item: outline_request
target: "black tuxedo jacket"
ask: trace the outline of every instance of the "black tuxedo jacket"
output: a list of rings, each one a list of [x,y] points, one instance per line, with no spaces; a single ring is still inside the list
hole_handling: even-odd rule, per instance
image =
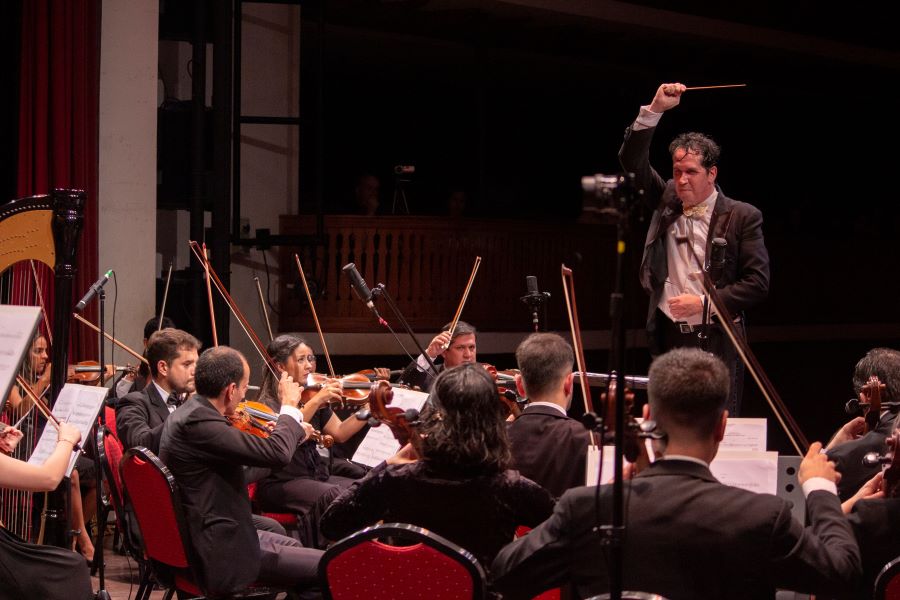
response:
[[[200,564],[202,587],[209,595],[226,595],[244,588],[256,579],[260,569],[260,543],[251,518],[251,511],[244,480],[242,465],[276,468],[284,466],[290,461],[302,433],[302,427],[290,416],[280,416],[269,438],[261,438],[244,433],[235,428],[203,396],[195,395],[171,415],[165,422],[160,444],[160,458],[172,472],[177,481],[191,536],[193,547]]]
[[[734,316],[767,298],[769,283],[769,260],[763,237],[761,212],[751,205],[728,198],[720,190],[711,217],[705,257],[710,257],[713,237],[723,237],[727,242],[724,269],[718,287],[718,293],[727,310]],[[649,151],[655,128],[635,131],[628,127],[619,155],[624,170],[635,173],[637,189],[644,190],[644,201],[653,212],[646,240],[640,270],[641,285],[650,296],[647,328],[652,337],[656,329],[655,316],[668,272],[665,235],[682,211],[682,202],[677,198],[674,182],[664,180],[649,164]]]
[[[170,415],[166,402],[166,398],[162,398],[155,385],[151,382],[141,391],[131,392],[119,400],[116,406],[116,427],[120,439],[126,449],[143,446],[158,454],[163,425]]]
[[[551,407],[529,405],[517,419],[507,426],[515,468],[523,475],[544,487],[555,497],[561,496],[567,489],[585,485],[586,455],[590,440],[589,433],[582,424]]]
[[[671,600],[706,598],[753,599],[774,597],[774,586],[803,591],[849,591],[860,570],[859,550],[836,496],[824,491],[811,492],[807,502],[812,525],[808,529],[792,518],[789,504],[776,496],[753,493],[719,483],[705,466],[688,461],[668,460],[656,462],[625,486],[626,516],[624,588],[660,594]],[[496,589],[507,598],[530,598],[543,589],[572,582],[580,598],[608,592],[607,551],[595,530],[595,487],[581,487],[566,492],[556,506],[553,516],[528,534],[501,550],[490,569]],[[601,486],[600,506],[602,523],[611,523],[611,486]]]
[[[855,494],[863,484],[874,476],[881,469],[881,465],[865,466],[862,461],[865,455],[872,452],[881,454],[887,450],[886,439],[892,431],[897,414],[887,411],[880,418],[876,429],[855,440],[844,443],[828,451],[828,458],[835,463],[837,469],[841,474],[841,479],[838,484],[838,494],[842,501],[847,499]]]
[[[848,517],[857,539],[862,557],[863,575],[856,597],[861,598],[873,597],[874,582],[881,569],[890,561],[900,556],[900,498],[883,498],[879,499],[863,500],[856,503],[853,510]]]

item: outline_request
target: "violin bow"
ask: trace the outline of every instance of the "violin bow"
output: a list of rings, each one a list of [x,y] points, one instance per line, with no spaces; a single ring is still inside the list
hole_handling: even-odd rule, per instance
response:
[[[158,326],[157,331],[160,331],[163,327],[163,320],[165,312],[170,285],[173,267],[173,262],[170,262],[170,265],[168,271],[160,312],[158,319]]]
[[[196,258],[200,261],[204,268],[211,278],[211,282],[239,323],[268,369],[277,380],[281,369],[268,354],[262,341],[255,332],[221,281],[213,267],[205,259],[200,246],[196,241],[190,240],[189,245]]]
[[[211,285],[210,270],[210,266],[207,247],[204,241],[202,247],[203,261],[206,277],[206,284],[210,316],[212,337],[214,347],[218,347],[218,342],[216,324],[213,300]]]
[[[265,300],[262,291],[260,282],[258,277],[254,276],[254,280],[258,293],[261,308],[266,324],[270,342],[274,340],[273,330],[272,329]]]
[[[576,360],[576,365],[579,371],[579,379],[586,413],[593,412],[593,405],[586,373],[585,360],[575,297],[573,271],[564,264],[561,264],[561,271],[563,288],[569,320]],[[592,445],[596,446],[597,442],[594,437],[594,432],[589,430]]]
[[[295,260],[308,301],[314,321],[327,362],[331,378],[336,378],[335,373],[325,340],[316,312],[313,301],[298,254],[295,253]]]
[[[702,282],[712,309],[718,316],[719,324],[725,332],[756,383],[779,423],[799,455],[804,456],[809,447],[809,443],[756,359],[746,340],[735,333],[733,318],[725,307],[708,273],[703,272]]]
[[[60,423],[49,407],[44,402],[33,390],[24,379],[21,375],[16,375],[16,381],[35,406],[54,427],[59,430]],[[84,453],[80,444],[75,443],[72,450]]]
[[[109,334],[105,332],[104,333],[105,338],[130,354],[142,362],[149,365],[148,361],[144,356],[132,349]],[[101,330],[95,325],[77,313],[73,313],[74,318],[99,334]]]
[[[456,312],[451,322],[449,330],[450,338],[452,338],[468,297],[478,271],[478,269],[482,260],[480,256],[476,256],[472,270]],[[449,346],[449,342],[442,347],[445,351]]]

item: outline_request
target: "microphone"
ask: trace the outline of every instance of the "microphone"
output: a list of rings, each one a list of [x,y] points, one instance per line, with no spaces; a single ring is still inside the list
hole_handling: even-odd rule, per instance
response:
[[[530,296],[539,294],[536,276],[532,276],[528,275],[530,276],[526,276],[526,284],[527,294]]]
[[[718,284],[719,279],[723,276],[725,260],[725,253],[728,242],[723,238],[717,237],[712,240],[711,257],[709,267],[709,271],[710,277],[714,284]]]
[[[374,305],[372,292],[358,271],[355,264],[351,262],[344,266],[342,270],[348,277],[353,288],[358,296],[373,313],[376,317],[381,319]]]
[[[86,306],[105,285],[108,281],[110,276],[114,271],[110,269],[92,285],[84,296],[76,305],[75,310],[78,312],[82,312],[86,307]]]

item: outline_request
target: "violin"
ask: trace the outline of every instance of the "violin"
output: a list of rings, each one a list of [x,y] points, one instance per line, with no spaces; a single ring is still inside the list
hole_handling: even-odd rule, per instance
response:
[[[243,432],[262,438],[268,438],[271,433],[270,423],[277,421],[279,415],[268,406],[260,402],[246,401],[238,404],[233,414],[227,417],[233,426]],[[316,442],[319,447],[330,448],[335,441],[331,435],[323,434],[315,429],[309,439]]]
[[[369,402],[370,393],[375,383],[366,374],[356,373],[337,378],[333,378],[317,373],[309,373],[301,397],[301,404],[308,402],[324,387],[330,383],[337,381],[341,386],[341,396],[339,400],[330,400],[329,404],[336,405],[341,408],[360,408]]]
[[[512,415],[515,419],[521,414],[526,399],[520,397],[515,388],[506,387],[505,383],[510,381],[514,384],[515,379],[513,374],[510,378],[511,371],[498,371],[495,366],[485,363],[480,363],[495,382],[497,388],[499,400],[503,403],[507,411],[507,416]]]
[[[370,426],[375,427],[386,424],[402,447],[412,441],[414,447],[418,445],[419,437],[415,428],[419,423],[419,412],[414,409],[403,409],[399,407],[390,405],[393,399],[393,390],[388,382],[380,380],[372,384],[369,396],[369,409],[364,409],[358,412],[356,418],[368,421]],[[418,453],[419,448],[415,448]]]
[[[864,417],[866,426],[865,431],[867,433],[876,429],[879,423],[882,405],[881,392],[886,386],[880,381],[877,375],[872,375],[867,381],[860,391],[860,396],[861,400],[858,404],[859,408],[862,409],[862,416]]]
[[[647,420],[640,424],[633,415],[634,401],[635,396],[632,390],[626,386],[623,393],[625,419],[623,441],[623,455],[627,461],[634,464],[634,475],[649,467],[651,461],[644,441],[649,438],[661,439],[664,435],[657,432],[655,422]],[[616,377],[610,377],[608,390],[601,394],[602,417],[607,425],[605,430],[604,443],[611,443],[614,439],[614,427],[609,424],[616,424]]]
[[[103,370],[97,361],[82,361],[74,365],[70,365],[66,383],[76,383],[86,385],[100,385],[101,371],[103,371],[103,377],[105,381],[112,376],[114,372],[123,372],[129,374],[137,374],[137,367],[130,365],[123,366],[113,365],[107,365]]]

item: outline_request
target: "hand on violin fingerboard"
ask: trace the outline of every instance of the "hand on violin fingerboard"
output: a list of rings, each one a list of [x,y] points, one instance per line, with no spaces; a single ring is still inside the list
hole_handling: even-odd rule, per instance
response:
[[[801,462],[798,472],[798,479],[801,486],[810,479],[818,477],[823,478],[836,483],[840,480],[840,474],[835,467],[835,463],[829,460],[826,454],[822,453],[822,444],[819,442],[815,442],[810,445],[809,450]]]
[[[842,444],[859,438],[865,433],[866,427],[866,423],[864,417],[858,416],[844,424],[835,434],[825,449],[830,450]]]
[[[449,346],[451,339],[451,335],[449,331],[445,331],[434,337],[426,350],[427,354],[433,359],[434,359],[443,354],[445,346]]]
[[[295,408],[299,406],[301,394],[303,389],[286,371],[283,371],[279,382],[278,391],[278,395],[282,405],[287,405]]]
[[[883,471],[879,471],[875,476],[862,485],[860,489],[852,496],[842,503],[842,510],[845,514],[849,514],[852,510],[853,506],[860,500],[876,499],[885,497],[883,482],[884,476]]]

